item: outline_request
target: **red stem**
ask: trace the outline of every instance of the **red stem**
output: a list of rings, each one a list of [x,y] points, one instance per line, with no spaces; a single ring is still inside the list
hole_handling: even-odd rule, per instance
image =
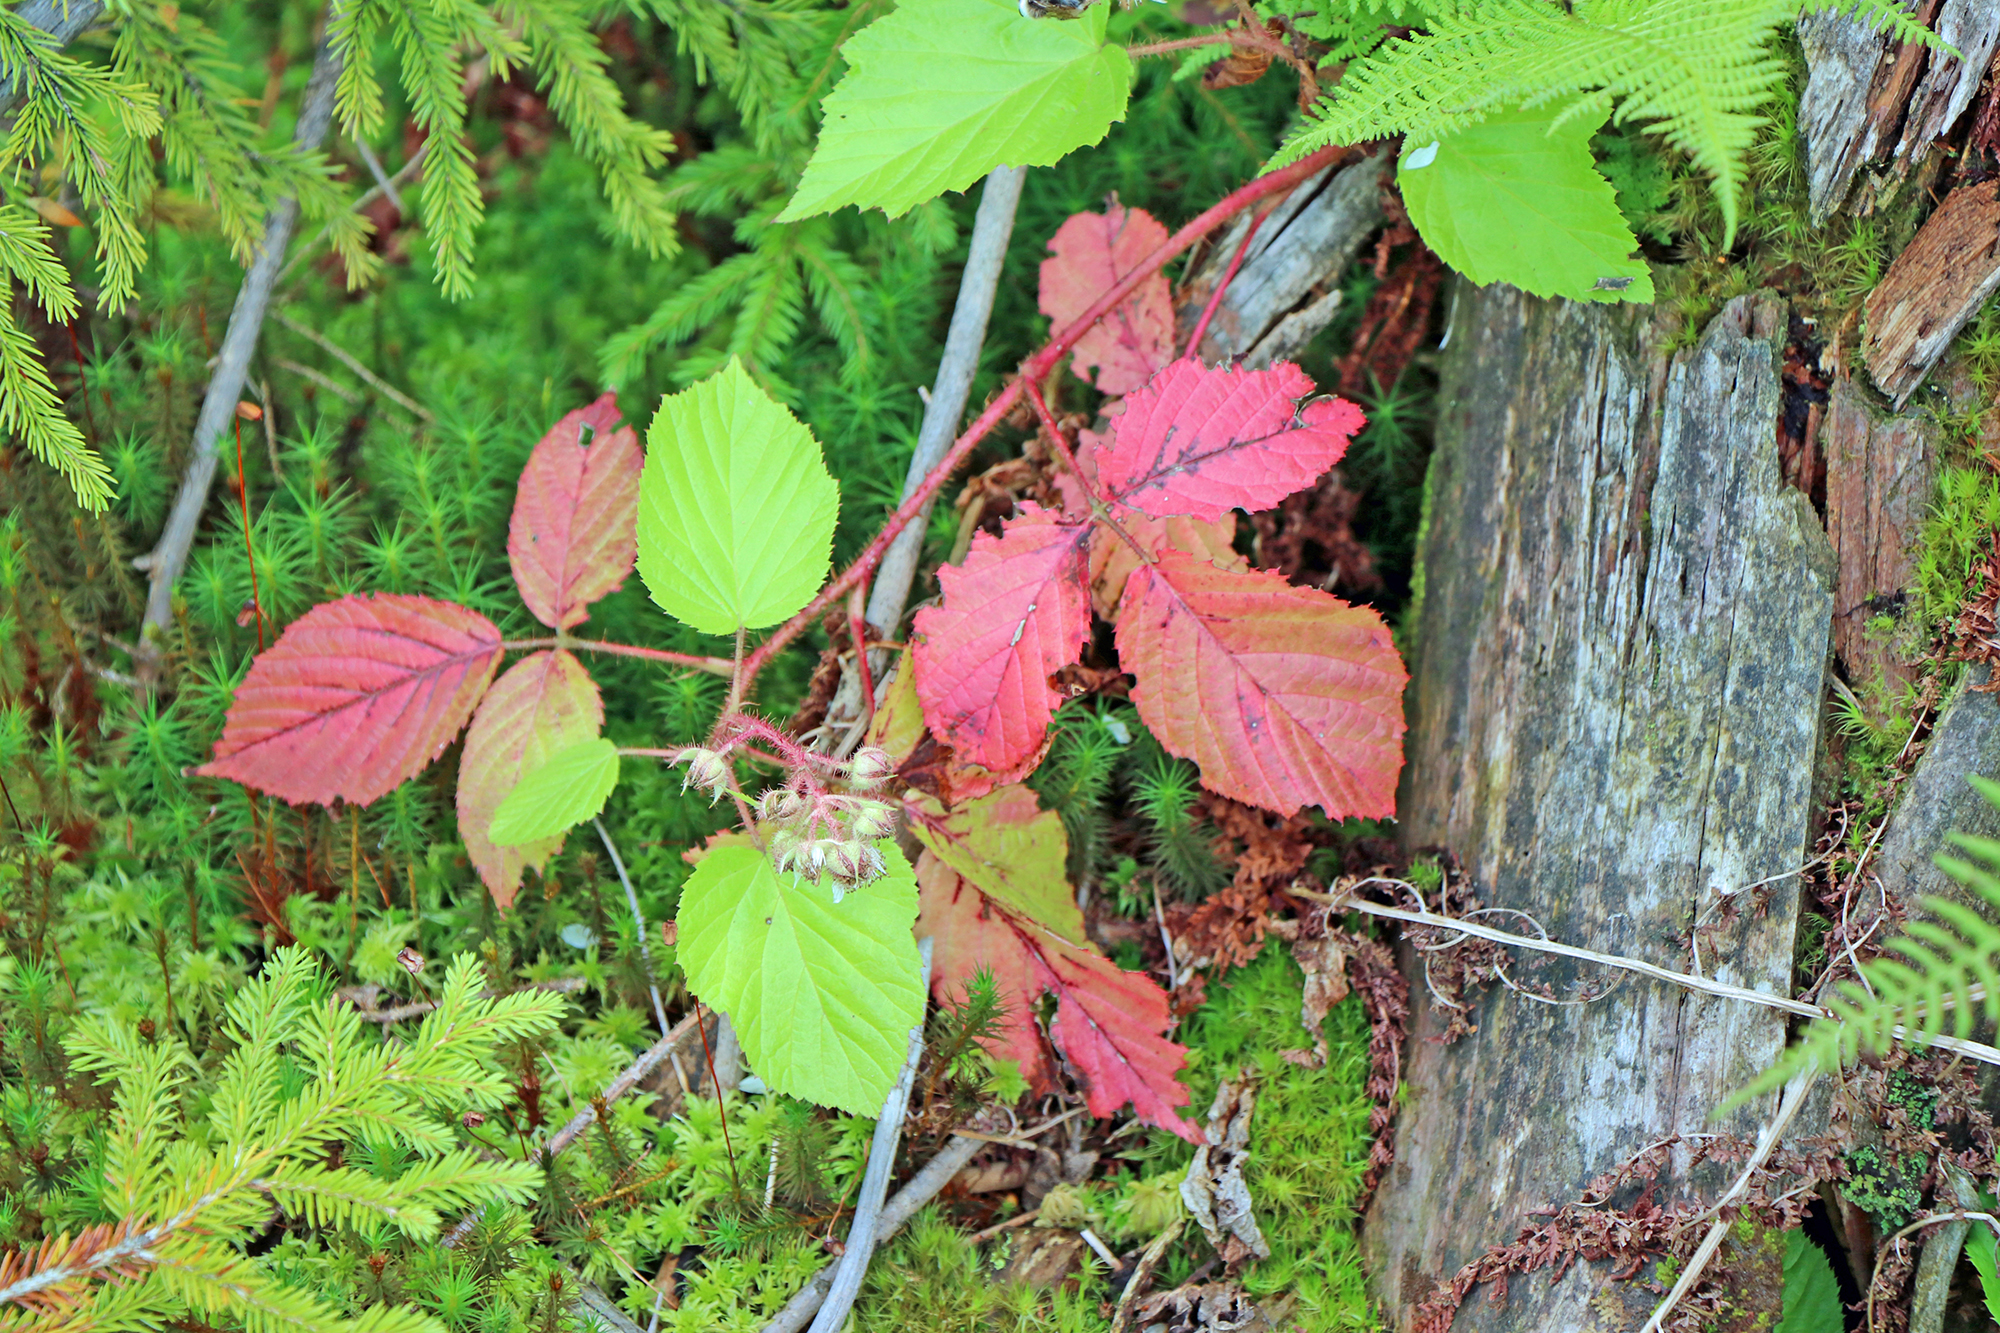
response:
[[[1269,215],[1267,210],[1258,213],[1252,220],[1232,259],[1206,304],[1188,341],[1184,356],[1193,358],[1231,282],[1238,271],[1262,222]]]
[[[247,504],[247,478],[245,474],[241,438],[241,414],[234,416],[239,497],[250,577],[253,605],[257,626],[258,649],[261,654],[265,647],[265,636],[251,534],[250,517]]]
[[[850,637],[853,643],[863,710],[862,726],[864,731],[873,723],[875,711],[875,687],[870,664],[865,607],[867,596],[867,584],[865,579],[856,584],[849,597],[848,612]]]
[[[1099,494],[1091,478],[1083,472],[1045,401],[1039,385],[1029,381],[1026,392],[1044,430],[1051,438],[1060,459],[1079,483],[1091,508],[1093,519],[1106,527],[1124,542],[1144,564],[1156,564],[1156,559],[1111,515],[1108,504]]]
[[[1170,236],[1157,250],[1110,289],[1080,317],[1021,365],[1020,375],[1003,388],[891,516],[863,553],[799,612],[777,629],[745,660],[742,681],[745,694],[761,669],[807,627],[817,622],[826,607],[872,573],[898,532],[912,520],[956,469],[1011,410],[1024,392],[1024,381],[1040,381],[1089,329],[1126,299],[1139,285],[1220,223],[1262,199],[1296,186],[1349,151],[1337,144],[1318,151],[1286,167],[1252,181],[1227,196]]]
[[[522,651],[557,647],[619,655],[669,663],[724,676],[732,674],[733,664],[726,659],[693,655],[604,641],[581,640],[563,636],[536,639],[504,641],[502,647],[511,651]]]

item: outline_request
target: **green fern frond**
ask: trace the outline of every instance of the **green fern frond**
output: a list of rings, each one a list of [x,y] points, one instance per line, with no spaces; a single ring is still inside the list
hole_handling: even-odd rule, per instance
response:
[[[1790,1047],[1780,1062],[1732,1100],[1732,1104],[1780,1085],[1811,1063],[1830,1071],[1888,1051],[1898,1044],[1945,1034],[1962,1039],[1971,1036],[1976,1025],[2000,1023],[2000,926],[1961,902],[1926,896],[1921,905],[1938,920],[1911,921],[1904,936],[1890,940],[1885,953],[1860,968],[1867,986],[1845,982],[1826,1004],[1833,1017],[1813,1023],[1802,1040]],[[2000,913],[2000,841],[1954,833],[1949,840],[1968,857],[1938,854],[1936,864],[1995,913]],[[1974,776],[1969,780],[1990,803],[2000,809],[2000,783]]]
[[[1733,242],[1745,157],[1763,120],[1758,111],[1783,84],[1786,66],[1770,48],[1770,38],[1799,10],[1795,0],[1580,0],[1568,7],[1549,0],[1473,0],[1437,8],[1425,31],[1388,43],[1355,64],[1277,155],[1272,165],[1286,164],[1330,144],[1352,143],[1401,133],[1417,143],[1449,136],[1508,106],[1537,107],[1585,95],[1608,94],[1617,98],[1616,120],[1644,122],[1641,128],[1676,145],[1712,178],[1725,223],[1725,245]],[[1873,20],[1888,18],[1888,0],[1827,1]]]

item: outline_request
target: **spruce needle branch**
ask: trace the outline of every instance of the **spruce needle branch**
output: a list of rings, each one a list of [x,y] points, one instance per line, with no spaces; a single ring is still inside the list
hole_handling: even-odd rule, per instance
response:
[[[878,565],[894,537],[927,506],[935,493],[1019,401],[1027,383],[1042,380],[1085,333],[1132,294],[1138,286],[1218,225],[1265,198],[1290,189],[1345,156],[1351,149],[1333,144],[1239,188],[1189,222],[1103,294],[1087,311],[1022,365],[1020,375],[1003,388],[932,469],[920,487],[906,498],[863,553],[801,610],[764,640],[745,662],[745,684],[820,616],[835,599],[843,597]]]

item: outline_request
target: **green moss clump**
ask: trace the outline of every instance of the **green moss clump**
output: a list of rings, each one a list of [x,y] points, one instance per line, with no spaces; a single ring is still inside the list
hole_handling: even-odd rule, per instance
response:
[[[1876,1145],[1864,1144],[1849,1152],[1844,1159],[1850,1171],[1850,1178],[1841,1188],[1842,1195],[1849,1201],[1868,1212],[1882,1233],[1892,1232],[1911,1221],[1923,1201],[1919,1183],[1926,1169],[1926,1159],[1920,1154],[1893,1155],[1883,1153]]]
[[[1178,1037],[1195,1049],[1190,1082],[1197,1110],[1205,1110],[1220,1080],[1248,1066],[1258,1081],[1246,1178],[1260,1226],[1273,1254],[1244,1273],[1244,1287],[1260,1299],[1294,1292],[1298,1302],[1291,1321],[1308,1333],[1376,1327],[1354,1229],[1355,1208],[1369,1155],[1368,1024],[1358,996],[1334,1006],[1322,1026],[1330,1054],[1325,1067],[1311,1070],[1285,1060],[1279,1052],[1311,1044],[1300,1020],[1303,976],[1287,952],[1268,947],[1259,959],[1209,987],[1207,1003],[1187,1020]],[[1170,1263],[1163,1279],[1176,1281],[1208,1254],[1202,1241]],[[1175,1154],[1185,1162],[1192,1150]]]

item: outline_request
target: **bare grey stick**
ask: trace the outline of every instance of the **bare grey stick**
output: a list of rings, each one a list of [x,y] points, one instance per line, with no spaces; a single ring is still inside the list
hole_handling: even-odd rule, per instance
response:
[[[843,1324],[861,1285],[878,1239],[881,1217],[908,1103],[923,1050],[923,1021],[921,1013],[909,1036],[906,1061],[883,1106],[874,1131],[867,1164],[844,1251],[834,1271],[829,1290],[811,1326],[810,1333],[833,1333]],[[919,942],[923,994],[928,994],[934,942],[927,937]]]
[[[987,176],[975,218],[969,250],[937,375],[926,408],[902,494],[912,495],[958,434],[977,367],[1024,180],[1025,168],[1000,166]],[[921,554],[929,512],[928,504],[894,539],[876,570],[866,610],[866,622],[877,633],[889,636],[902,616]]]
[[[697,1012],[692,1012],[611,1081],[600,1099],[608,1105],[627,1093],[667,1058],[695,1027]],[[578,1138],[596,1119],[595,1108],[587,1105],[547,1142],[544,1149],[550,1156],[559,1154]]]
[[[884,1207],[876,1230],[877,1244],[890,1238],[955,1177],[984,1146],[983,1141],[955,1135]],[[835,1269],[829,1265],[814,1276],[781,1310],[762,1333],[799,1333],[820,1307],[832,1285]]]
[[[267,219],[263,244],[245,274],[198,417],[190,458],[166,526],[148,561],[150,587],[139,647],[141,679],[148,679],[157,672],[161,637],[171,621],[173,587],[186,562],[211,487],[218,460],[218,444],[239,400],[280,266],[300,213],[295,197],[281,199]],[[340,59],[330,42],[321,41],[295,130],[295,143],[309,151],[317,148],[326,136],[332,117]]]
[[[649,990],[659,1030],[664,1035],[671,1031],[653,972],[648,945],[646,924],[637,901],[636,894],[621,857],[600,818],[594,818],[593,823],[610,858],[625,892],[636,926],[638,947],[647,975]]]

